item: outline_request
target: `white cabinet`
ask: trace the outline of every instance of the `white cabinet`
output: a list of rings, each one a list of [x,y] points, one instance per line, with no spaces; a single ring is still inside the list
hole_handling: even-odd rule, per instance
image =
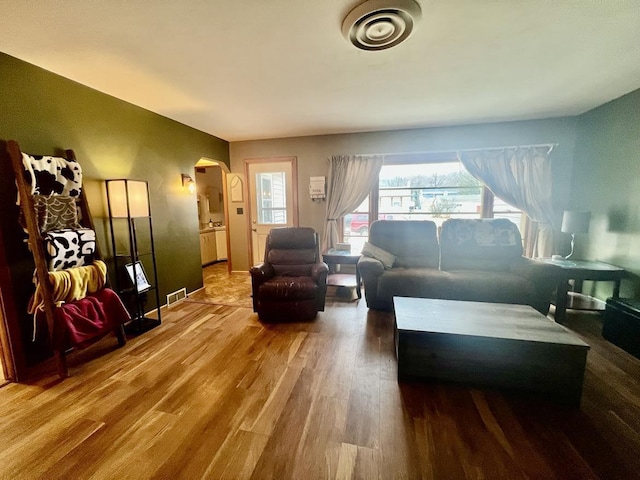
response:
[[[216,258],[218,260],[227,260],[227,246],[226,233],[226,229],[220,230],[216,229],[215,234],[217,255]]]
[[[216,232],[212,231],[208,232],[200,233],[201,262],[203,266],[204,265],[211,263],[217,260],[216,237]]]

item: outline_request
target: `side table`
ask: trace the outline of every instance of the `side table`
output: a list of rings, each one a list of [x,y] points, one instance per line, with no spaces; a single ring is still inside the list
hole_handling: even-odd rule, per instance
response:
[[[623,268],[597,261],[565,260],[567,259],[557,260],[545,258],[539,261],[559,266],[562,270],[563,275],[557,287],[555,321],[563,324],[566,320],[566,309],[571,308],[591,310],[600,310],[604,308],[596,308],[597,301],[591,297],[581,294],[583,280],[604,281],[614,281],[613,298],[619,298],[620,284],[625,272]],[[568,284],[570,280],[574,280],[573,292],[568,292]]]
[[[358,253],[352,253],[349,251],[333,249],[329,249],[322,252],[323,260],[329,266],[330,270],[327,280],[327,285],[347,287],[355,287],[358,299],[361,299],[361,280],[359,270],[357,266],[358,261],[361,255]],[[355,265],[355,276],[350,274],[343,274],[335,273],[335,266],[343,264],[350,265]]]

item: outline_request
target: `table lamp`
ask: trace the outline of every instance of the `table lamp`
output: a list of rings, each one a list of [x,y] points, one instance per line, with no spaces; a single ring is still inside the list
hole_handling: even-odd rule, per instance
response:
[[[568,259],[574,254],[575,234],[578,233],[586,233],[589,231],[590,217],[591,212],[585,211],[574,211],[564,210],[561,232],[571,234],[571,251],[569,255],[563,258]]]

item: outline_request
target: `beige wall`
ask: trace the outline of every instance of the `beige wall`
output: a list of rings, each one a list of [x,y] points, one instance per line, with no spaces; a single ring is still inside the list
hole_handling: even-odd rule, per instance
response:
[[[557,143],[552,156],[554,163],[554,185],[549,187],[554,189],[555,201],[561,211],[567,202],[576,134],[576,118],[564,118],[545,120],[393,131],[319,136],[235,142],[230,143],[231,172],[244,176],[244,159],[289,156],[298,157],[299,225],[312,227],[323,234],[326,202],[313,202],[308,195],[309,176],[327,176],[327,159],[333,154],[381,154],[447,151],[488,147]],[[242,204],[230,203],[229,233],[231,241],[233,271],[245,271],[249,269],[246,196]],[[240,216],[236,210],[240,205],[244,209]]]

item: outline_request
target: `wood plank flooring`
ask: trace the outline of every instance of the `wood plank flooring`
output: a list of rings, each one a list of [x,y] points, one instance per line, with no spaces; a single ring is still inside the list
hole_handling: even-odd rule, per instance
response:
[[[29,384],[12,384],[0,389],[0,479],[147,479],[351,479],[631,479],[640,477],[640,362],[602,339],[598,314],[570,314],[570,324],[592,348],[589,354],[581,407],[577,409],[498,391],[473,389],[453,384],[421,382],[397,383],[393,339],[393,321],[390,313],[368,311],[363,301],[351,302],[328,298],[326,311],[313,322],[262,325],[250,308],[187,300],[165,311],[162,326],[130,340],[124,348],[116,349],[116,338],[107,338],[87,350],[69,356],[71,378],[57,381],[53,362]],[[246,277],[238,277],[235,291],[248,285]]]

